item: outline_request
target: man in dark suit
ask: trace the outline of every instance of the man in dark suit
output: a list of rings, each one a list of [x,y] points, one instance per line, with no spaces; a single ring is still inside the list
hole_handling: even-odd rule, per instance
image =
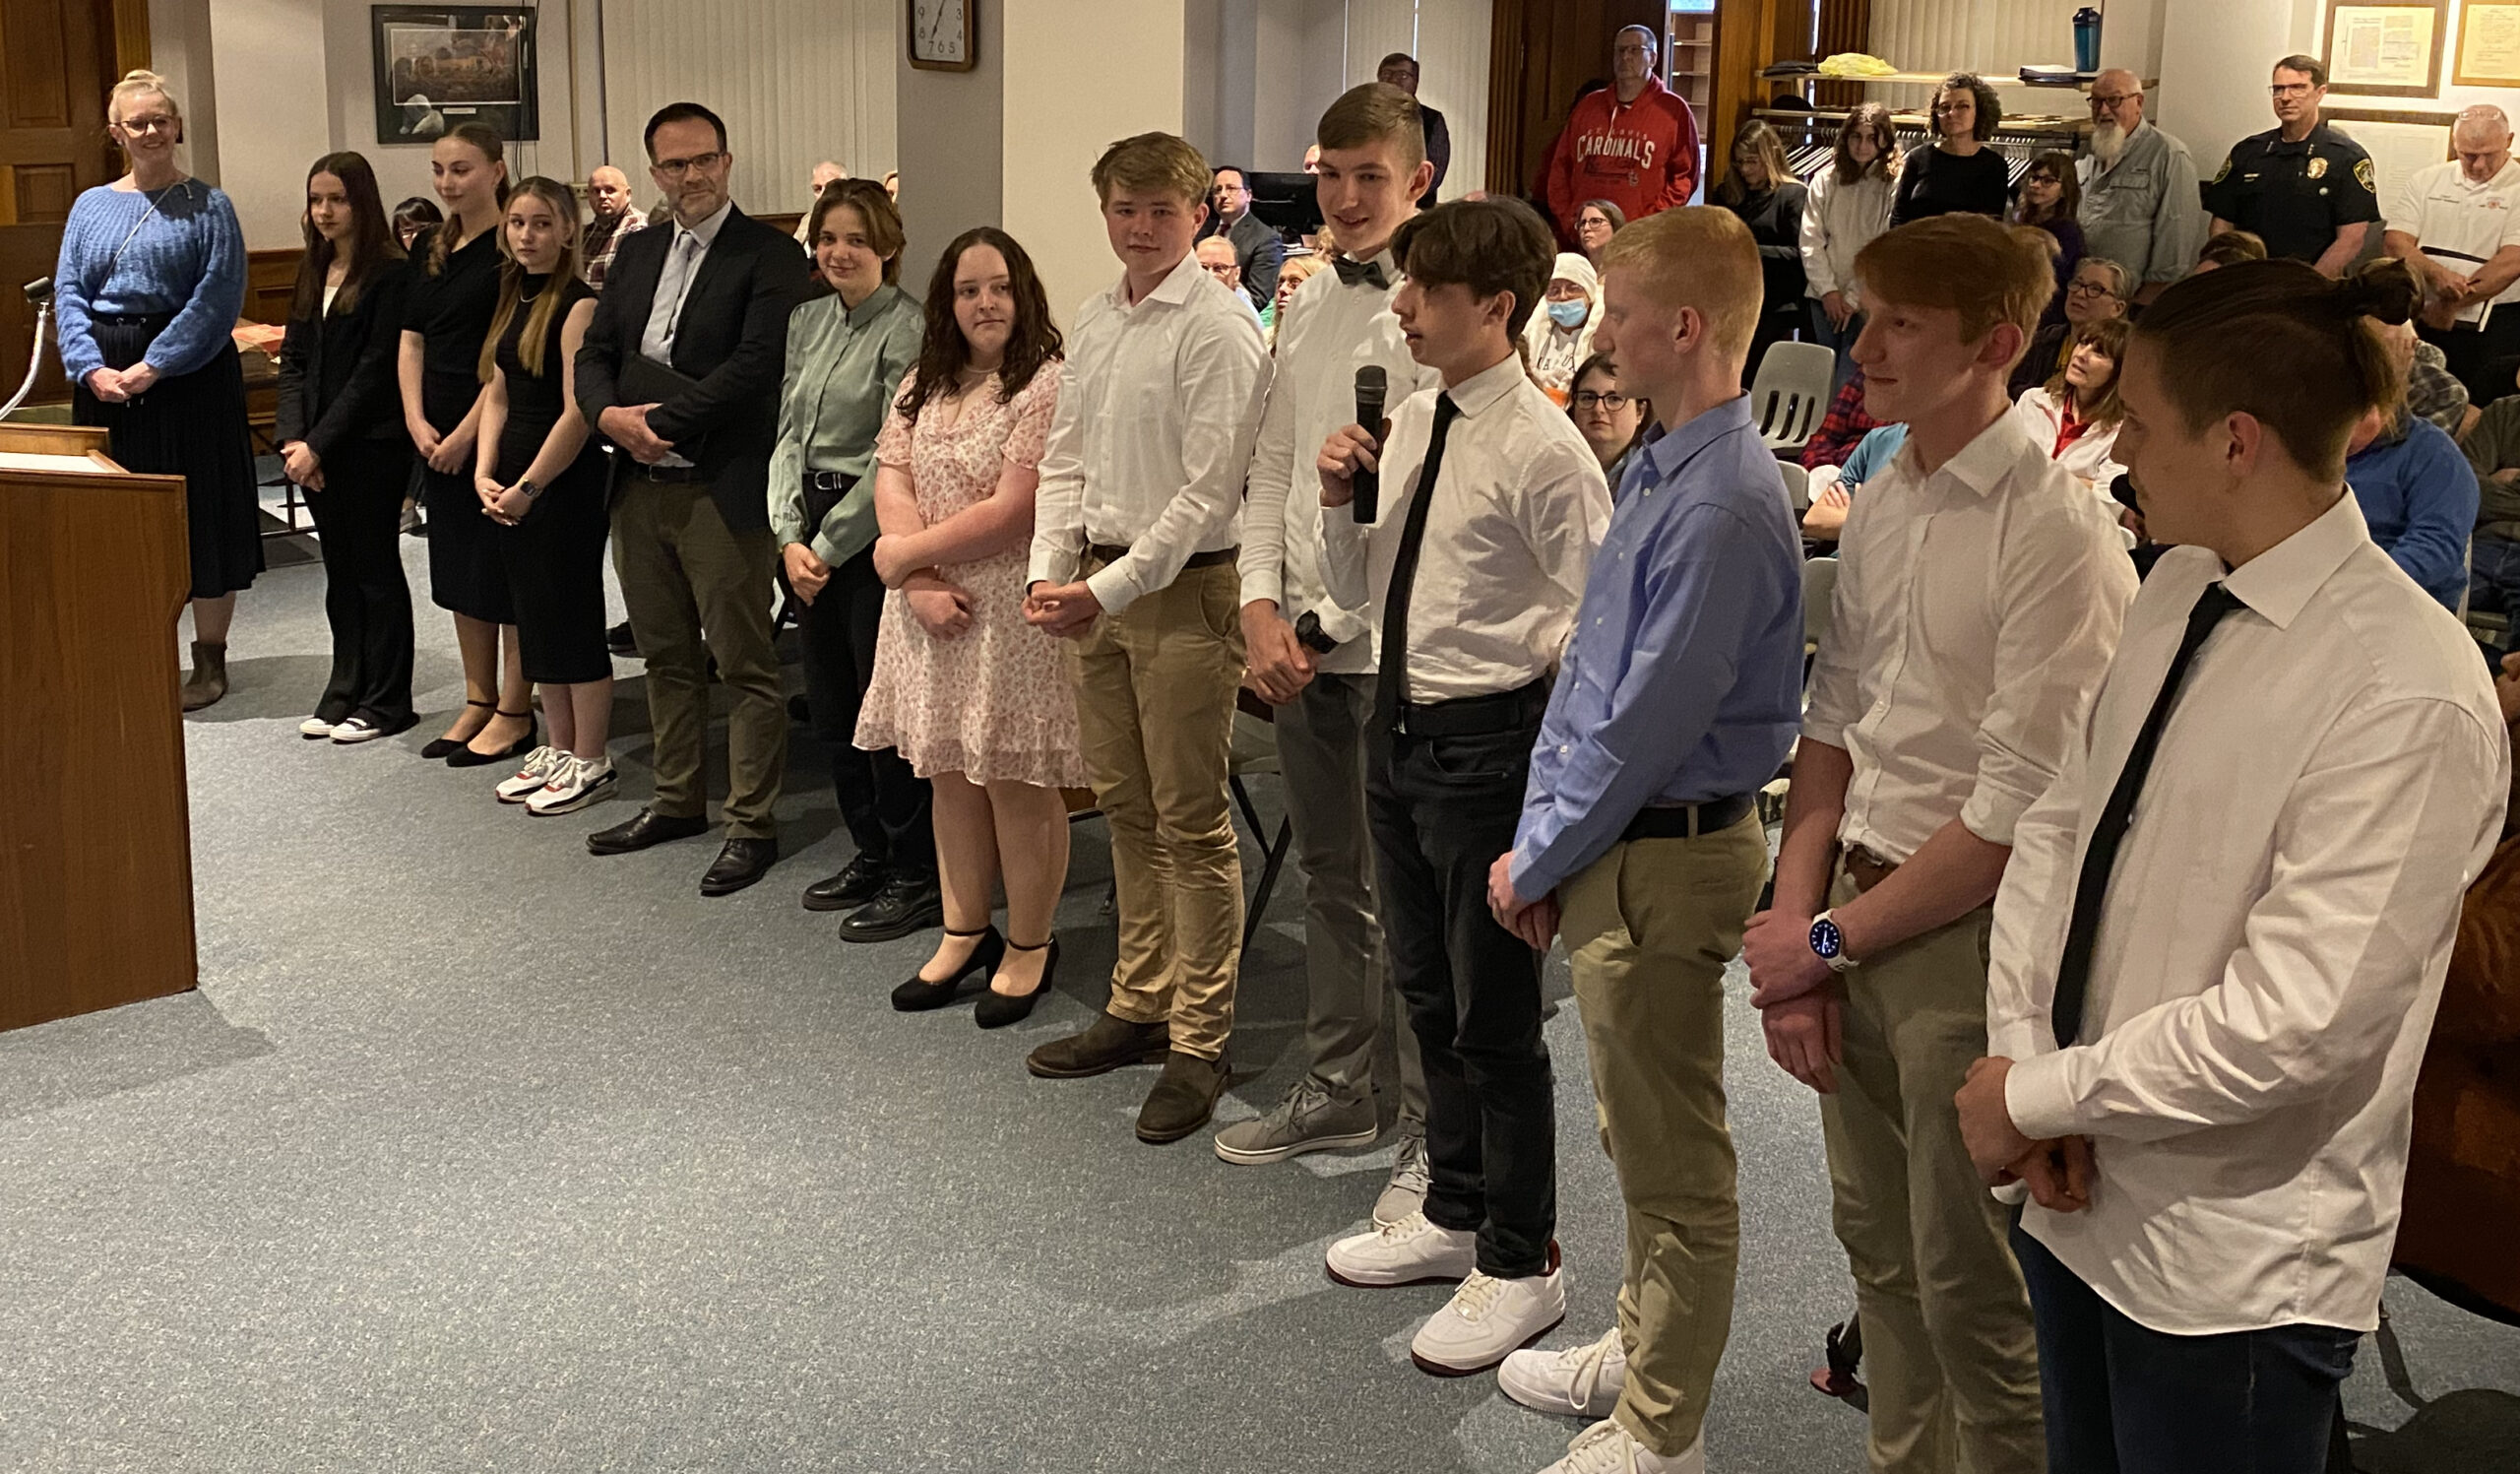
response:
[[[588,838],[596,855],[626,853],[706,829],[705,747],[709,709],[707,660],[713,655],[730,695],[726,842],[700,883],[703,895],[724,895],[757,881],[778,856],[773,812],[785,769],[788,717],[772,637],[769,592],[776,554],[765,502],[789,311],[806,288],[807,264],[789,237],[734,209],[726,192],[731,163],[723,122],[705,106],[679,101],[658,110],[645,130],[652,175],[672,209],[672,225],[640,231],[622,242],[576,362],[576,393],[586,417],[617,447],[611,516],[614,563],[647,673],[655,755],[655,798],[635,818]]]
[[[1284,262],[1285,246],[1277,231],[1251,213],[1252,194],[1247,173],[1237,166],[1223,166],[1216,169],[1211,193],[1212,215],[1199,233],[1199,239],[1222,236],[1234,246],[1239,267],[1241,291],[1252,300],[1256,311],[1272,305]]]
[[[1419,100],[1418,107],[1426,160],[1434,165],[1433,178],[1418,203],[1419,210],[1432,209],[1436,202],[1436,193],[1447,175],[1452,152],[1448,124],[1442,113]],[[1384,57],[1378,65],[1377,80],[1406,92],[1413,99],[1417,99],[1420,75],[1418,61],[1406,52],[1394,52]]]

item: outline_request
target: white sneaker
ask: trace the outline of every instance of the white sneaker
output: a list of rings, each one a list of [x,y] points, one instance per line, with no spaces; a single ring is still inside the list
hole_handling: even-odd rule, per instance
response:
[[[1474,1269],[1449,1302],[1420,1328],[1411,1343],[1411,1358],[1419,1369],[1435,1376],[1467,1376],[1494,1367],[1513,1351],[1539,1339],[1561,1322],[1566,1312],[1562,1276],[1552,1254],[1552,1266],[1545,1274],[1510,1279],[1496,1279]]]
[[[1387,1227],[1420,1210],[1430,1185],[1430,1177],[1423,1132],[1421,1128],[1406,1130],[1401,1137],[1390,1177],[1374,1207],[1372,1218],[1376,1227]]]
[[[502,803],[524,803],[546,786],[562,765],[571,760],[571,755],[561,748],[545,744],[533,749],[519,770],[496,785],[495,794]]]
[[[1476,1273],[1476,1236],[1474,1232],[1445,1229],[1434,1225],[1420,1212],[1414,1212],[1393,1225],[1338,1241],[1326,1253],[1326,1270],[1331,1280],[1355,1288],[1378,1288],[1460,1281]]]
[[[331,738],[335,744],[357,744],[388,736],[387,728],[359,716],[353,716],[332,728]]]
[[[1702,1436],[1681,1454],[1670,1457],[1655,1454],[1641,1445],[1619,1425],[1606,1419],[1586,1430],[1570,1443],[1567,1456],[1544,1470],[1540,1474],[1706,1474]]]
[[[1594,1343],[1555,1351],[1518,1350],[1507,1357],[1498,1370],[1499,1387],[1518,1403],[1541,1412],[1589,1419],[1607,1419],[1624,1389],[1626,1364],[1621,1333],[1615,1324]]]
[[[324,740],[333,737],[336,725],[320,717],[311,715],[299,724],[298,730],[302,737],[311,740]]]
[[[617,783],[617,774],[607,757],[594,762],[566,756],[563,768],[555,772],[546,786],[527,800],[527,811],[534,816],[548,816],[576,811],[609,795]]]

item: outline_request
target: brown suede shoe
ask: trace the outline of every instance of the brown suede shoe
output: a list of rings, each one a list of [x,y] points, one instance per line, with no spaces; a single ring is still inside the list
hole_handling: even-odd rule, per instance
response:
[[[1082,1033],[1045,1044],[1027,1056],[1026,1066],[1033,1075],[1045,1078],[1078,1078],[1096,1075],[1134,1064],[1164,1061],[1169,1052],[1168,1025],[1163,1022],[1140,1024],[1120,1019],[1105,1010]]]
[[[1211,1060],[1176,1051],[1168,1053],[1162,1074],[1143,1105],[1135,1131],[1140,1140],[1153,1144],[1170,1143],[1197,1131],[1211,1121],[1215,1104],[1229,1079],[1229,1067],[1224,1058]]]

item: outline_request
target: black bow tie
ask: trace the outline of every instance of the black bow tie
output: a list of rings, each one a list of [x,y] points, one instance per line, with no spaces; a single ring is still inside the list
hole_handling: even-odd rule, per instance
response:
[[[1389,282],[1378,261],[1357,262],[1341,253],[1332,257],[1332,264],[1343,286],[1353,287],[1367,283],[1377,289],[1387,289]]]

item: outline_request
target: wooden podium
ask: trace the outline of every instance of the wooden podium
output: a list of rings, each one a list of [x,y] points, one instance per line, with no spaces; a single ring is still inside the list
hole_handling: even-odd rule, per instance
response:
[[[174,624],[190,589],[185,492],[182,478],[126,474],[106,457],[102,429],[0,423],[0,1031],[191,990],[197,980],[187,799]]]

